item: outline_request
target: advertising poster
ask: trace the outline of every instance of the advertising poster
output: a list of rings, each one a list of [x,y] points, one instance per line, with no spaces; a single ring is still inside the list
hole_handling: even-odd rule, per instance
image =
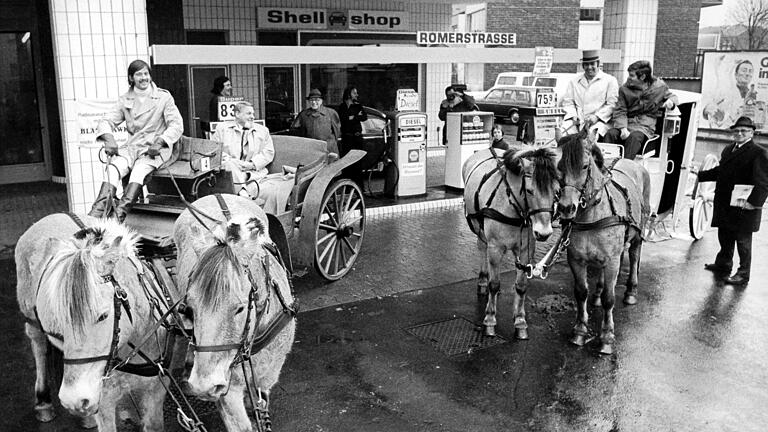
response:
[[[79,136],[78,143],[80,147],[89,148],[101,148],[102,144],[96,142],[98,123],[101,119],[115,107],[116,100],[102,100],[80,99],[76,101],[78,110],[77,117]],[[121,124],[113,134],[118,146],[122,146],[127,142],[129,135],[125,128],[125,124]]]
[[[704,57],[704,66],[702,74],[702,107],[699,128],[729,129],[740,116],[746,116],[752,119],[759,131],[768,129],[766,114],[766,102],[768,102],[768,52],[743,51],[745,52],[705,52]]]

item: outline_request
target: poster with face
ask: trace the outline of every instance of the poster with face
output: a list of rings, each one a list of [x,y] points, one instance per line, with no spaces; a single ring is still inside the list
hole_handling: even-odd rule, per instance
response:
[[[745,51],[737,52],[708,52],[704,54],[704,66],[702,76],[702,106],[700,122],[699,126],[703,128],[720,129],[729,129],[739,117],[744,116],[750,117],[759,129],[768,129],[768,119],[765,112],[768,99],[768,52]]]

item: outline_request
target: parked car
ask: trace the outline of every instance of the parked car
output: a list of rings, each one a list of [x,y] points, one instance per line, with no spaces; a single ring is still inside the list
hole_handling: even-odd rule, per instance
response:
[[[511,86],[538,87],[549,87],[554,88],[558,96],[558,101],[561,101],[569,82],[575,78],[578,74],[574,73],[552,73],[546,76],[534,76],[529,72],[503,72],[498,74],[494,86],[500,86],[504,85]]]
[[[529,143],[542,143],[551,141],[554,137],[554,131],[560,124],[564,115],[564,110],[558,107],[558,100],[554,89],[549,87],[498,86],[490,89],[484,97],[477,99],[476,103],[481,111],[492,112],[497,120],[505,120],[518,126],[517,140]]]

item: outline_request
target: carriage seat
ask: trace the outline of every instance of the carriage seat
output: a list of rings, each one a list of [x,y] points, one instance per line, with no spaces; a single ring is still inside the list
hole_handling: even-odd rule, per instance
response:
[[[182,179],[195,179],[212,171],[220,169],[222,157],[223,147],[222,143],[205,139],[182,136],[174,148],[174,156],[177,160],[164,169],[157,170],[153,175],[155,177],[167,178],[171,176]]]
[[[287,209],[298,209],[303,201],[311,181],[320,171],[324,167],[337,159],[336,154],[328,152],[326,141],[286,135],[273,135],[272,137],[275,153],[273,160],[267,167],[269,174],[282,174],[287,169],[295,169],[294,183],[287,201]]]

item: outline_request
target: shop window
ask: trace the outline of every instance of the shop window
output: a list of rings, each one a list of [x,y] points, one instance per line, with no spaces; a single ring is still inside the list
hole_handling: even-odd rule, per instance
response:
[[[601,14],[602,10],[599,8],[580,8],[580,21],[601,21]]]
[[[227,45],[227,38],[226,32],[222,31],[187,31],[186,34],[187,45]]]
[[[348,86],[355,86],[359,92],[359,100],[361,104],[383,111],[391,111],[395,109],[396,97],[397,90],[407,88],[418,89],[418,64],[357,64],[355,65],[310,65],[309,70],[310,81],[309,88],[319,88],[325,95],[324,103],[327,105],[336,106],[342,102],[341,98],[344,90]]]

